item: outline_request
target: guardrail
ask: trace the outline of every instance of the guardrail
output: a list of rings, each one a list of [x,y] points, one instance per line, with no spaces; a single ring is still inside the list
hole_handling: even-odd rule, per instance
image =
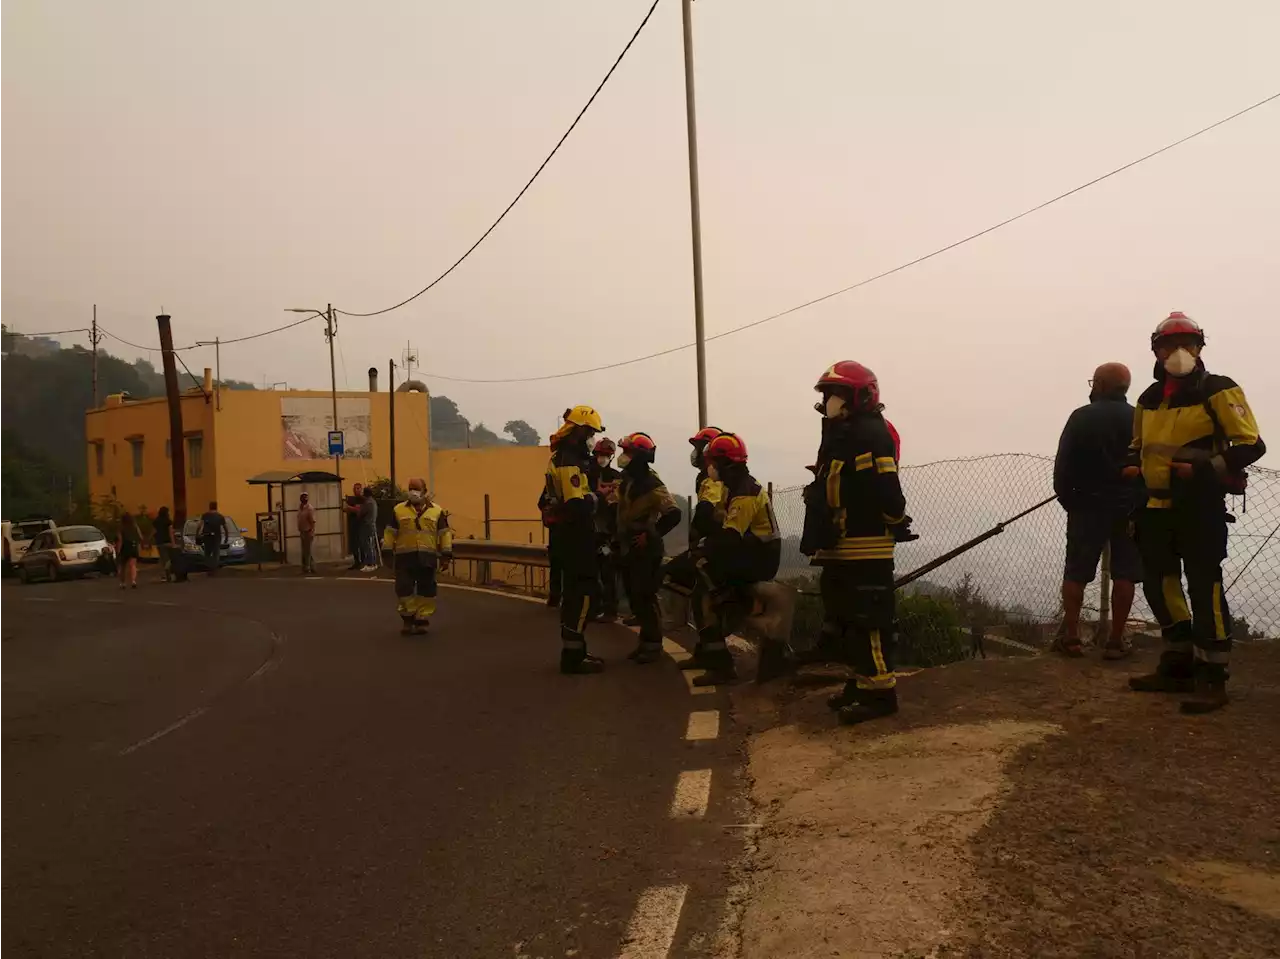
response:
[[[507,585],[520,585],[531,594],[546,586],[546,574],[538,575],[535,570],[549,570],[550,562],[547,546],[537,544],[468,539],[455,539],[453,546],[453,572],[455,577],[482,585],[492,585],[495,581]],[[511,583],[510,572],[518,569],[522,573],[523,583]],[[495,567],[507,567],[508,575],[494,577]],[[462,574],[462,563],[466,563],[466,575]]]

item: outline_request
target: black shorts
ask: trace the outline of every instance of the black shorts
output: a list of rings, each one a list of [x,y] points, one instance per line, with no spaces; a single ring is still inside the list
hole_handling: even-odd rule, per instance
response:
[[[1064,580],[1085,585],[1094,580],[1105,545],[1109,542],[1111,546],[1111,576],[1113,580],[1139,583],[1142,579],[1142,566],[1139,551],[1130,531],[1129,515],[1106,510],[1081,509],[1068,511]]]

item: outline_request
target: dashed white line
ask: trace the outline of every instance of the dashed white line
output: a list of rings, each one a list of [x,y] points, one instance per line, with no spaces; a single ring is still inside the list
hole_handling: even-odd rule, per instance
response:
[[[700,695],[713,694],[717,692],[717,686],[713,685],[707,686],[694,686],[694,679],[705,674],[705,670],[697,669],[690,670],[683,670],[682,674],[685,680],[691,695]]]
[[[174,723],[155,733],[121,750],[117,755],[125,756],[146,746],[173,732],[197,718],[208,710],[209,706],[201,706],[192,711]]]
[[[149,605],[175,608],[179,608],[180,604],[174,602],[164,601],[152,600],[147,602]]]
[[[673,818],[704,818],[708,807],[712,778],[712,769],[684,770],[679,774],[676,784],[670,812]]]
[[[51,597],[33,596],[24,597],[28,602],[56,602],[55,598]]]
[[[667,959],[674,941],[683,905],[688,889],[687,885],[671,885],[650,888],[641,895],[628,927],[625,939],[617,959]]]
[[[87,600],[89,603],[106,604],[122,604],[124,600],[116,599],[110,599],[92,598]]]
[[[718,710],[692,711],[689,716],[687,730],[685,738],[690,741],[708,740],[717,738],[719,734],[720,714]]]

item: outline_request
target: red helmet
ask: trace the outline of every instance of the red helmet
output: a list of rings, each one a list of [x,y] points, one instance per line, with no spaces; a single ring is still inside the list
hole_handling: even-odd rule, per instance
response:
[[[704,456],[708,461],[719,459],[738,464],[746,464],[748,459],[748,452],[744,441],[734,433],[721,433],[710,442],[704,452]]]
[[[901,442],[900,435],[892,423],[887,419],[885,419],[885,425],[893,441],[895,449],[894,457],[895,461],[900,461],[901,455]]]
[[[701,429],[689,438],[689,443],[695,447],[704,447],[709,443],[724,432],[718,428],[713,426],[708,426]]]
[[[656,445],[650,436],[642,432],[637,432],[626,435],[618,441],[618,445],[621,450],[633,458],[643,458],[648,462],[652,462],[656,453]]]
[[[615,453],[616,447],[612,440],[606,437],[597,441],[593,448],[594,455],[607,455],[611,456]]]
[[[815,386],[816,391],[825,392],[834,388],[845,388],[853,394],[855,408],[864,409],[875,409],[880,403],[878,381],[873,371],[854,361],[840,361],[828,368],[820,378]]]
[[[1167,336],[1182,335],[1190,335],[1196,337],[1199,345],[1203,347],[1205,343],[1205,338],[1203,330],[1199,324],[1181,311],[1174,311],[1164,320],[1160,322],[1151,336],[1151,343],[1153,351],[1157,346],[1158,341]]]

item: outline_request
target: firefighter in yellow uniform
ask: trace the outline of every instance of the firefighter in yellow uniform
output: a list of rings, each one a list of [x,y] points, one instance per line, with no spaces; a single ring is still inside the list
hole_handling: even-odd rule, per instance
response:
[[[651,465],[656,455],[656,446],[651,437],[643,433],[631,433],[619,440],[618,464],[623,476],[618,490],[617,525],[621,563],[627,580],[629,601],[640,628],[639,643],[629,657],[634,662],[644,664],[660,660],[662,652],[662,634],[658,595],[662,574],[663,536],[680,523],[681,513],[675,500]]]
[[[690,549],[671,559],[663,569],[664,586],[686,597],[692,597],[700,579],[693,551],[713,530],[720,528],[725,518],[725,484],[709,475],[705,454],[708,445],[724,432],[717,427],[709,426],[701,429],[689,439],[692,449],[690,455],[691,464],[698,470],[695,486],[696,502],[690,524],[689,539]],[[698,638],[692,656],[679,663],[682,670],[705,669],[701,637],[706,624],[702,619],[702,611],[700,602],[692,602],[693,619],[698,631]]]
[[[1129,680],[1134,691],[1195,693],[1180,706],[1185,714],[1213,712],[1228,703],[1226,685],[1233,626],[1224,590],[1221,564],[1227,553],[1227,528],[1230,521],[1224,495],[1244,492],[1245,468],[1263,455],[1266,449],[1243,391],[1231,378],[1207,372],[1200,355],[1206,341],[1199,323],[1176,311],[1159,324],[1151,336],[1156,381],[1137,400],[1127,476],[1142,475],[1148,499],[1137,517],[1136,531],[1144,568],[1144,593],[1163,630],[1164,648],[1156,672]],[[1187,594],[1181,585],[1185,569]]]
[[[871,370],[853,361],[841,361],[827,370],[815,386],[824,399],[818,406],[824,417],[823,435],[814,480],[805,490],[806,513],[800,550],[822,569],[820,583],[825,619],[855,676],[840,694],[828,701],[842,724],[852,725],[896,713],[894,547],[910,523],[898,475],[894,440],[883,417],[877,377]]]
[[[767,489],[751,476],[747,469],[748,452],[744,441],[733,433],[721,433],[705,447],[705,461],[710,479],[723,487],[725,504],[723,521],[710,529],[700,544],[693,549],[698,572],[698,584],[694,592],[694,604],[698,612],[700,657],[707,672],[693,680],[695,687],[727,683],[736,678],[736,670],[725,637],[742,617],[750,613],[754,602],[748,591],[753,584],[771,580],[777,575],[781,554],[781,536]],[[761,676],[777,675],[781,664],[766,662],[771,653],[782,653],[770,648],[761,651]]]
[[[435,613],[437,589],[436,572],[447,570],[452,557],[452,531],[449,526],[447,510],[432,502],[423,479],[415,477],[408,482],[407,499],[394,508],[394,524],[384,531],[383,546],[394,551],[395,585],[398,612],[403,622],[402,634],[421,634],[426,632],[430,617]]]
[[[557,533],[550,548],[555,552],[552,561],[561,571],[563,581],[560,605],[561,639],[560,671],[564,674],[588,674],[603,671],[603,661],[587,653],[585,630],[592,601],[599,588],[597,568],[597,541],[595,524],[596,500],[590,485],[592,457],[589,445],[593,437],[604,430],[600,415],[590,406],[580,405],[567,410],[546,472],[544,504]]]

